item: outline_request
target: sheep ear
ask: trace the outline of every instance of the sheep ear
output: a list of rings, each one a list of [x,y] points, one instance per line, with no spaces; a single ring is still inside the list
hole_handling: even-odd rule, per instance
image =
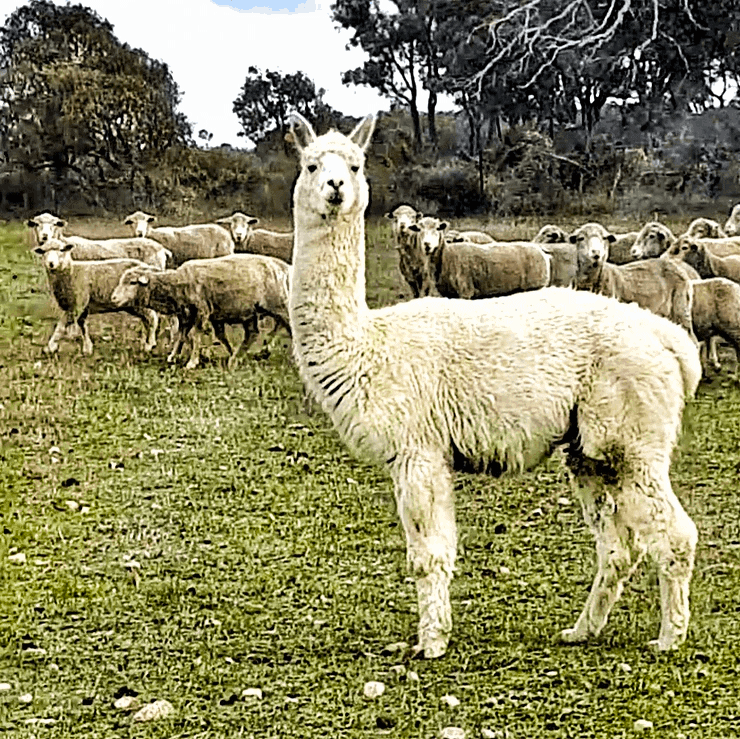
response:
[[[698,247],[696,243],[691,243],[690,246],[691,251],[698,251]]]
[[[37,254],[42,255],[45,253],[45,249],[44,248],[39,246],[40,247],[36,247],[33,251]]]
[[[62,242],[62,246],[60,251],[65,252],[72,250],[74,248],[74,244],[70,242]]]
[[[38,225],[36,221],[34,219],[30,219],[27,221],[27,225],[32,228]]]
[[[449,223],[445,221],[441,221],[438,226],[436,230],[443,231],[448,228],[449,224]]]
[[[129,217],[127,217],[123,222],[124,225],[130,225],[133,223],[133,219]]]
[[[290,129],[289,133],[292,134],[293,142],[298,150],[302,151],[311,143],[316,140],[316,135],[311,125],[302,115],[297,112],[293,112],[289,119]]]
[[[231,222],[231,217],[225,217],[223,218],[218,219],[214,222],[217,224],[230,224]]]
[[[258,224],[259,222],[259,218],[255,217],[252,217],[248,219],[248,221],[249,225],[253,226]]]
[[[606,240],[610,243],[614,243],[616,240],[616,236],[610,233],[608,235],[607,233]]]
[[[420,227],[418,225],[414,224],[413,224],[409,226],[409,230],[412,231],[417,232],[417,233],[421,231]]]
[[[375,115],[371,114],[363,119],[354,129],[348,137],[364,151],[367,149],[373,134],[375,126]]]
[[[142,274],[140,275],[139,275],[137,280],[138,284],[144,285],[148,285],[150,281],[148,275]]]
[[[154,222],[156,220],[156,216],[150,215],[147,218],[147,222],[150,223]]]
[[[577,240],[577,238],[575,234],[571,234],[568,238],[569,242],[573,244],[575,244]]]

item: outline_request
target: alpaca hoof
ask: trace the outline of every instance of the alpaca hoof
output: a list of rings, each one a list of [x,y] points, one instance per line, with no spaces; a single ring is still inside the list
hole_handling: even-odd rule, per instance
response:
[[[670,639],[672,640],[658,638],[648,642],[648,648],[653,651],[658,652],[666,652],[675,650],[679,648],[683,641],[683,640]]]
[[[573,628],[568,629],[565,629],[560,632],[560,641],[569,644],[577,644],[587,642],[588,636]]]
[[[414,659],[436,659],[442,657],[446,653],[448,644],[447,640],[439,638],[437,639],[428,641],[425,645],[419,644],[414,645],[412,657]]]

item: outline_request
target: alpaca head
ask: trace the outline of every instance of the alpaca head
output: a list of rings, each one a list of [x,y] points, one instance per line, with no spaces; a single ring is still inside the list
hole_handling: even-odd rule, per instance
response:
[[[301,171],[296,183],[293,196],[295,213],[303,219],[322,220],[362,216],[369,202],[369,190],[364,171],[365,151],[371,138],[375,123],[374,116],[367,116],[347,137],[335,130],[317,137],[310,124],[300,114],[294,113],[291,125],[293,140],[300,153],[301,161]]]

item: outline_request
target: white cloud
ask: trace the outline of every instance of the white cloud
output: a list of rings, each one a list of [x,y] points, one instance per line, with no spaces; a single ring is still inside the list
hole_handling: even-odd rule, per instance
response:
[[[205,0],[126,0],[78,0],[112,23],[119,41],[144,50],[148,55],[167,63],[183,94],[180,107],[197,131],[204,128],[213,133],[212,144],[229,143],[242,147],[246,141],[236,135],[240,127],[231,107],[243,83],[249,65],[290,73],[301,71],[326,91],[325,101],[344,113],[357,116],[387,108],[387,102],[369,88],[342,85],[340,72],[363,64],[364,56],[360,50],[345,50],[350,34],[336,29],[331,20],[328,0],[308,0],[295,12],[270,12],[247,11]],[[16,0],[0,0],[0,23],[21,4]],[[276,0],[274,6],[290,4]]]

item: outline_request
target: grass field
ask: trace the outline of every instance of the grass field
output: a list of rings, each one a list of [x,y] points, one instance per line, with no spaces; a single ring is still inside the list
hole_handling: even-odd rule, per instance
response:
[[[233,373],[223,369],[224,349],[214,346],[206,365],[190,373],[167,365],[165,345],[146,357],[139,348],[138,324],[129,317],[94,317],[89,321],[96,352],[83,359],[77,340],[63,342],[58,358],[41,354],[57,313],[46,293],[45,276],[28,251],[24,226],[0,226],[0,684],[0,731],[14,737],[281,737],[437,737],[445,727],[461,727],[469,737],[628,737],[636,719],[653,721],[653,737],[740,737],[740,488],[740,393],[732,378],[734,359],[702,386],[686,415],[686,428],[672,468],[673,486],[700,529],[700,541],[692,590],[693,618],[686,647],[674,654],[653,654],[645,645],[659,631],[656,575],[646,565],[630,583],[601,639],[587,646],[563,647],[553,637],[577,617],[592,579],[593,545],[558,465],[552,461],[532,474],[499,480],[461,475],[456,482],[461,557],[452,590],[455,631],[448,655],[437,661],[412,661],[409,650],[390,653],[384,647],[401,640],[413,645],[417,618],[415,589],[405,570],[405,546],[386,475],[351,459],[321,413],[307,415],[286,336],[266,360],[245,358]],[[369,228],[368,299],[373,306],[408,298],[384,225]],[[140,705],[163,698],[174,705],[173,717],[141,725],[112,703],[128,694]],[[502,225],[501,236],[531,236],[539,223]],[[366,700],[362,686],[373,679],[387,684],[382,698]],[[241,695],[249,687],[262,690],[262,698]],[[449,694],[460,699],[456,708],[441,699]]]

